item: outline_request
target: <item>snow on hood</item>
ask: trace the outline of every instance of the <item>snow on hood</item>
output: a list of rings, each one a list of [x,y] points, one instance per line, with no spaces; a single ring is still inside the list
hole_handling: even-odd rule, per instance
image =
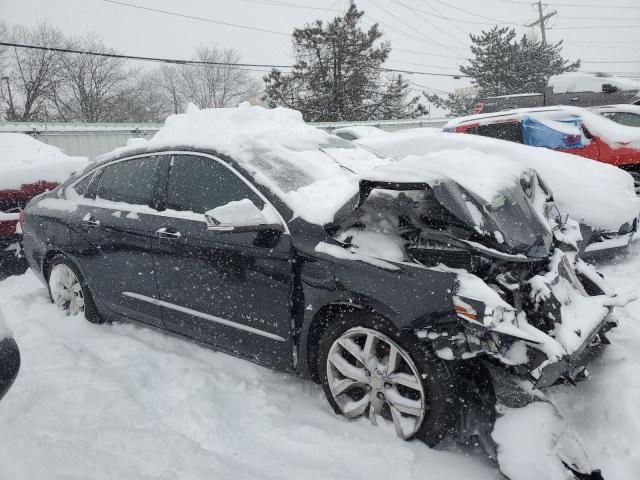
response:
[[[626,78],[610,76],[606,76],[584,73],[571,72],[558,75],[551,76],[548,82],[548,86],[553,88],[553,93],[584,92],[602,92],[602,85],[609,84],[614,86],[621,90],[640,90],[640,82]]]
[[[25,134],[19,133],[0,133],[0,189],[18,189],[23,185],[43,181],[58,183],[62,182],[74,172],[82,170],[89,161],[83,157],[71,157],[66,155],[58,148],[39,141]]]
[[[526,169],[517,164],[499,156],[487,154],[471,149],[456,150],[452,149],[444,149],[420,155],[396,156],[400,159],[396,162],[378,167],[365,175],[365,179],[375,181],[406,182],[422,182],[430,184],[448,178],[456,182],[468,191],[472,192],[489,204],[501,192],[513,186],[519,181],[522,174]],[[384,153],[387,148],[380,148]],[[376,143],[376,151],[380,145]]]
[[[185,146],[213,150],[230,157],[253,175],[255,181],[266,186],[285,201],[295,214],[312,223],[325,224],[332,221],[337,210],[350,198],[358,192],[358,174],[382,163],[389,162],[364,149],[305,123],[300,112],[284,108],[269,109],[242,103],[238,108],[200,109],[190,104],[185,113],[168,117],[164,125],[154,137],[147,141],[139,139],[98,159],[99,161],[145,150]]]
[[[393,133],[382,137],[374,137],[360,140],[356,142],[376,151],[401,159],[417,154],[422,161],[430,163],[428,171],[445,173],[466,188],[485,197],[492,190],[512,181],[523,169],[534,168],[553,192],[555,200],[561,211],[582,223],[600,229],[617,231],[621,225],[636,217],[640,208],[640,201],[635,194],[632,176],[616,167],[574,155],[473,135],[445,133],[419,129],[413,129]],[[405,160],[413,164],[420,162],[417,156]]]

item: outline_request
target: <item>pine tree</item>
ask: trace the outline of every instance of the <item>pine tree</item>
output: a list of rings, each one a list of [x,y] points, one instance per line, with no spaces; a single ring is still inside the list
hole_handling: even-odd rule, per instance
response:
[[[561,57],[562,43],[550,44],[532,40],[524,36],[518,42],[514,28],[496,26],[478,35],[471,35],[473,58],[469,60],[469,64],[460,67],[461,72],[471,78],[474,86],[478,87],[480,97],[528,93],[542,93],[551,76],[577,70],[580,66],[580,61],[571,62]],[[452,116],[471,114],[474,102],[473,98],[450,94],[445,98],[435,95],[425,95],[428,100],[438,107],[448,110]]]
[[[460,71],[471,78],[473,82],[481,91],[483,96],[490,96],[527,93],[537,93],[542,92],[551,76],[577,70],[580,66],[580,61],[572,62],[564,59],[561,54],[562,42],[555,44],[533,41],[524,36],[518,42],[514,28],[494,26],[490,31],[484,31],[479,35],[471,35],[472,44],[471,49],[474,56],[467,65],[461,66]]]
[[[407,81],[400,75],[386,75],[381,68],[389,55],[391,49],[388,42],[378,42],[383,36],[376,23],[365,32],[360,28],[359,23],[364,13],[352,5],[346,13],[325,25],[321,20],[300,29],[295,29],[292,37],[296,59],[292,72],[288,74],[275,69],[265,79],[265,101],[270,106],[284,106],[300,110],[306,121],[328,121],[389,119],[413,117],[423,114],[424,110],[418,101],[419,97],[409,98]]]

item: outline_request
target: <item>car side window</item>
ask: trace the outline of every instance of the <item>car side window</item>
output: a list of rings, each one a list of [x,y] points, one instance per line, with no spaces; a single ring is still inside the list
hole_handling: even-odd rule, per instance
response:
[[[150,205],[152,201],[156,174],[158,166],[158,157],[154,156],[127,160],[106,166],[100,176],[96,196],[99,199],[138,205]]]
[[[471,131],[472,129],[467,130],[467,133],[471,133],[483,136],[505,140],[518,143],[524,143],[522,128],[521,122],[505,122],[503,123],[498,123],[478,126]]]
[[[614,114],[612,120],[623,125],[635,127],[640,127],[640,115],[633,113],[623,112],[619,112]]]
[[[264,201],[239,177],[235,173],[219,162],[211,158],[192,155],[175,155],[171,160],[167,189],[167,200],[166,207],[173,210],[193,212],[203,214],[208,211],[235,201],[249,199],[261,210],[264,206]]]

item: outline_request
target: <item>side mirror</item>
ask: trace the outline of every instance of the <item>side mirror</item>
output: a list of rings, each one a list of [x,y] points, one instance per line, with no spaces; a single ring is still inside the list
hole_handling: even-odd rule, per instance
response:
[[[250,199],[245,199],[238,201],[234,201],[208,211],[204,214],[207,225],[207,229],[213,231],[257,231],[268,229],[283,231],[282,227],[276,219],[270,221],[264,210],[260,210]],[[267,209],[272,207],[268,206]]]

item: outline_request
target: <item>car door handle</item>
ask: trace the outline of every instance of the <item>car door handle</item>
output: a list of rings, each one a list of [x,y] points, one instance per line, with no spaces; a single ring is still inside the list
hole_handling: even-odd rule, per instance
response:
[[[181,238],[181,233],[173,228],[169,227],[162,227],[155,231],[155,235],[160,238],[174,240]]]
[[[81,223],[83,227],[88,228],[98,228],[100,225],[100,221],[95,219],[91,214],[87,214],[82,220]]]

